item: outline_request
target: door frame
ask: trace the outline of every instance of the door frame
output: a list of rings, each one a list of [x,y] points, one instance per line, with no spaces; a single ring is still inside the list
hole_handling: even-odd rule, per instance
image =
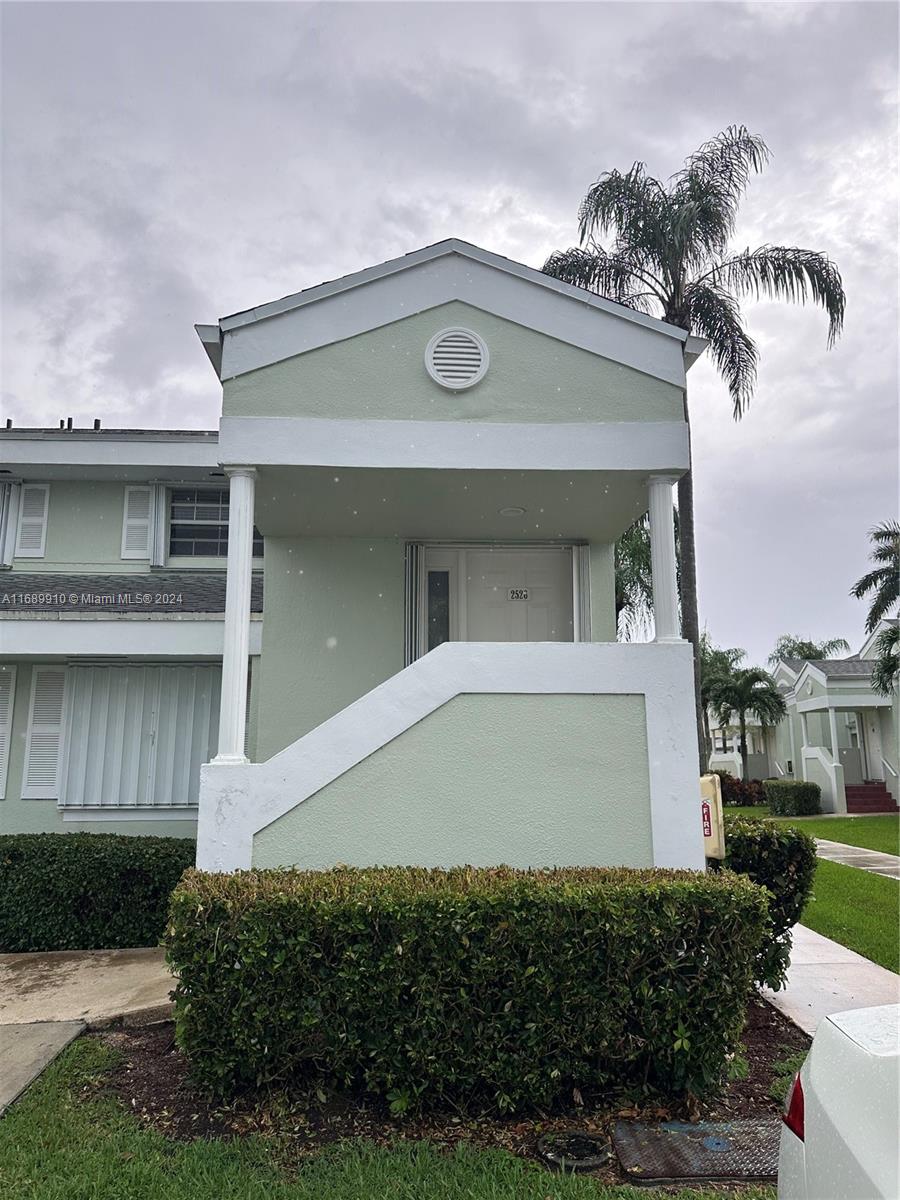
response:
[[[424,542],[407,542],[406,547],[406,589],[404,623],[405,666],[427,653],[427,584],[426,555],[428,551],[449,553],[447,566],[439,568],[450,571],[450,594],[456,598],[451,608],[451,640],[465,641],[467,600],[466,587],[465,553],[469,550],[569,550],[572,562],[573,642],[591,641],[589,544],[579,541],[468,541],[436,540]]]

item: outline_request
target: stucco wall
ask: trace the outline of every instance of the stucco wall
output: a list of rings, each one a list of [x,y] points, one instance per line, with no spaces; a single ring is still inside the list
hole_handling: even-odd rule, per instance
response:
[[[900,771],[900,751],[898,733],[898,695],[895,690],[892,708],[880,708],[875,711],[875,718],[878,722],[883,756],[896,771]],[[886,786],[896,801],[900,802],[900,779],[878,763],[875,770],[883,773]]]
[[[398,539],[305,539],[269,538],[266,543],[265,577],[266,606],[261,659],[256,755],[262,762],[403,668],[404,578],[404,543]]]
[[[121,541],[125,490],[124,485],[115,483],[99,483],[83,481],[51,481],[45,551],[44,558],[15,558],[14,570],[32,572],[69,570],[137,573],[149,569],[148,564],[133,560],[123,561],[121,557]]]
[[[324,347],[223,382],[223,415],[375,419],[536,421],[681,421],[683,414],[680,388],[470,306],[457,300],[328,347]],[[484,379],[472,389],[453,394],[431,381],[424,367],[424,349],[433,334],[453,324],[472,328],[486,340],[491,365]]]
[[[642,695],[459,695],[254,836],[253,866],[293,865],[320,869],[342,861],[356,865],[407,864],[615,865],[648,866],[653,862],[645,707]]]

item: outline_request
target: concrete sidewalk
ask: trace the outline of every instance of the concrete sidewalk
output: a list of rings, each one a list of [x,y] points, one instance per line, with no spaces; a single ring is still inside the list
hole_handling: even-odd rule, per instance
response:
[[[0,955],[0,1023],[18,1025],[40,1022],[82,1021],[91,1028],[121,1021],[135,1025],[171,1017],[172,1004],[168,995],[175,983],[165,963],[163,949],[148,948],[105,951],[69,951]]]
[[[900,857],[825,839],[815,839],[817,856],[844,865],[851,866],[894,879],[900,880]]]
[[[0,1025],[0,1114],[27,1088],[70,1042],[76,1038],[85,1028],[83,1021],[28,1024]]]
[[[809,1035],[813,1035],[821,1019],[832,1013],[873,1006],[900,1003],[900,976],[823,936],[799,924],[793,927],[793,946],[787,986],[777,993],[765,988],[762,993],[769,1002]]]

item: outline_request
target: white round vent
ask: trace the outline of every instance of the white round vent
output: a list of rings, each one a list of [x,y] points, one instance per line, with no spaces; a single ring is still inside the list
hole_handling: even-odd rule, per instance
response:
[[[451,390],[462,390],[474,386],[484,377],[489,365],[489,354],[487,346],[480,336],[471,330],[456,327],[442,330],[433,336],[426,347],[425,364],[429,375],[441,386]]]

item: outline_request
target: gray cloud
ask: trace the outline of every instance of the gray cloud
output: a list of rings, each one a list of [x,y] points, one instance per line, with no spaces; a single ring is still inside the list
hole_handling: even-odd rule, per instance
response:
[[[654,173],[668,175],[697,144],[733,120],[744,122],[769,140],[774,160],[747,196],[738,241],[781,241],[824,249],[841,264],[850,297],[845,337],[827,354],[821,313],[767,304],[746,305],[748,323],[763,352],[758,392],[747,418],[735,426],[723,387],[707,363],[692,372],[702,607],[714,638],[745,645],[758,660],[781,631],[860,638],[863,609],[845,593],[865,565],[865,530],[896,511],[896,157],[897,9],[890,3],[760,4],[7,4],[3,4],[3,391],[5,411],[21,424],[100,416],[105,423],[210,426],[218,414],[218,389],[191,326],[452,235],[539,266],[550,249],[573,242],[579,197],[600,171],[644,158]]]

